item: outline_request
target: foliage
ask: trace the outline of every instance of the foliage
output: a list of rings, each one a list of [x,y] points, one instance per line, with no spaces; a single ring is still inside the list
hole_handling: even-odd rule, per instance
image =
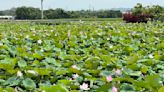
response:
[[[164,7],[162,7],[158,5],[155,5],[147,9],[149,10],[151,15],[154,15],[154,18],[152,19],[157,20],[164,21]]]
[[[56,8],[58,9],[52,9],[44,10],[44,15],[45,17],[43,18],[48,19],[52,19],[67,18],[95,18],[93,17],[102,18],[121,18],[122,16],[121,12],[120,11],[112,10],[105,10],[93,11],[89,10],[73,11],[66,11],[60,8]],[[17,8],[16,9],[16,13],[15,11],[16,17],[16,19],[39,19],[41,14],[40,13],[40,9],[31,7],[19,7]],[[0,15],[2,13],[3,15],[3,11],[1,13],[0,11]]]
[[[95,18],[93,17],[102,18],[120,18],[122,15],[120,11],[108,10],[104,10],[94,11],[88,10],[74,11],[66,11],[62,9],[58,8],[54,10],[54,9],[45,10],[44,12],[45,16],[45,18],[49,19],[64,18]]]
[[[142,4],[138,3],[132,10],[132,14],[136,16],[141,15],[145,14],[143,15],[149,15],[149,17],[147,17],[152,19],[150,20],[158,20],[163,21],[164,19],[164,7],[157,5],[143,7]]]
[[[123,15],[123,20],[127,22],[127,23],[131,22],[134,23],[138,22],[138,23],[142,22],[147,23],[147,22],[149,19],[150,18],[153,16],[146,14],[142,14],[134,15],[131,13],[126,13],[124,14]]]
[[[143,13],[144,9],[144,8],[141,3],[137,3],[136,7],[135,5],[134,8],[132,10],[133,15],[138,15]]]
[[[27,7],[20,7],[18,8],[17,8],[15,12],[16,16],[16,19],[40,19],[40,9],[39,8]]]
[[[78,22],[71,22],[67,24],[61,24],[53,26],[43,25],[36,25],[28,23],[1,23],[0,26],[0,91],[11,92],[78,92],[82,92],[86,91],[91,92],[111,92],[114,88],[121,92],[162,92],[163,88],[164,80],[163,73],[164,75],[164,40],[163,36],[164,24],[163,22],[149,22],[146,24],[142,23],[138,23],[132,24],[133,23],[115,22],[87,22],[82,21]],[[110,80],[106,80],[108,76],[111,76]]]
[[[66,11],[65,11],[62,9],[58,8],[54,10],[53,9],[45,10],[44,13],[46,18],[48,19],[52,19],[65,18],[69,18],[69,16]]]
[[[15,16],[15,14],[16,8],[10,8],[12,9],[0,11],[0,15],[8,15]]]

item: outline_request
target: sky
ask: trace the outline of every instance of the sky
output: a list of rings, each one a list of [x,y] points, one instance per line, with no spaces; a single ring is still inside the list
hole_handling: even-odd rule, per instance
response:
[[[53,8],[53,9],[58,8],[62,8],[66,10],[76,10],[89,9],[93,9],[97,10],[102,9],[121,8],[130,8],[134,7],[137,3],[142,3],[144,6],[149,5],[159,5],[164,6],[164,0],[44,0],[44,9],[48,9]],[[16,7],[25,6],[30,6],[38,8],[40,8],[40,0],[0,0],[0,10],[4,10]]]

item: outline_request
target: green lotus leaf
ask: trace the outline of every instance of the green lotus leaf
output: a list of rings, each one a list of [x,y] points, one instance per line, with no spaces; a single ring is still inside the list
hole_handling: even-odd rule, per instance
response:
[[[27,66],[27,62],[23,60],[19,60],[21,61],[18,61],[18,66],[21,68],[23,68]]]
[[[27,78],[21,82],[24,84],[22,84],[26,89],[30,90],[31,89],[35,89],[36,88],[36,84],[35,83],[32,79],[28,78]]]
[[[157,91],[159,92],[163,92],[164,88],[164,86],[163,86]]]
[[[46,92],[69,92],[67,88],[65,86],[61,85],[57,84],[59,85],[51,86],[41,86],[39,89]]]
[[[20,82],[19,78],[18,80],[17,77],[11,77],[7,79],[3,84],[3,85],[8,86],[18,86]]]

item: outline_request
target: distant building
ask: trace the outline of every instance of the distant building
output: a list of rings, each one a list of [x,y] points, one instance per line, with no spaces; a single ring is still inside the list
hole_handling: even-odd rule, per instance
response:
[[[126,11],[123,11],[122,14],[128,14],[126,13],[131,14],[132,14],[132,11],[130,10]]]
[[[14,20],[16,18],[13,16],[0,16],[0,20]]]

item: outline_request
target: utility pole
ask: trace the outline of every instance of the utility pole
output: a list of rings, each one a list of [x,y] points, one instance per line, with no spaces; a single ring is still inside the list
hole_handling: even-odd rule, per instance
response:
[[[44,17],[43,10],[43,0],[41,0],[41,19],[45,18]]]

